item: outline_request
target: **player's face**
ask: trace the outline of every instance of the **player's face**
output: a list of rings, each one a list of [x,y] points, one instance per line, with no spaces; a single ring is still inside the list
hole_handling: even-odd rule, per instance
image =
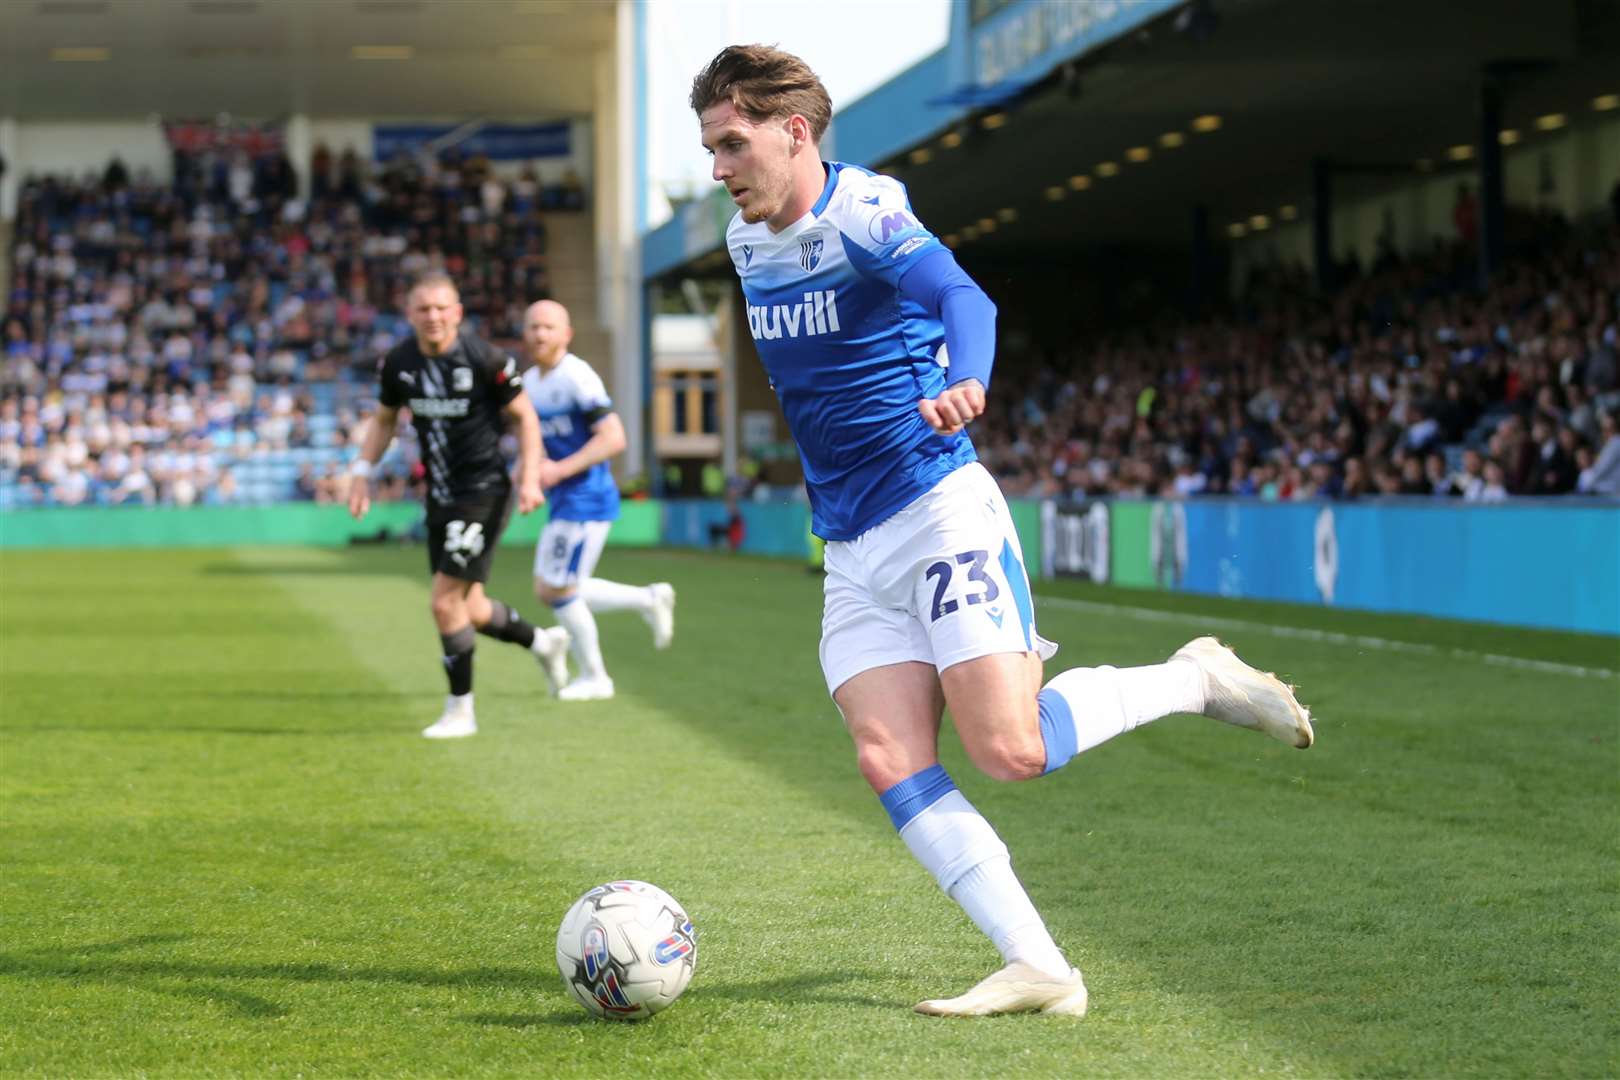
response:
[[[556,310],[544,305],[537,305],[526,314],[523,333],[526,348],[531,359],[548,369],[556,364],[565,354],[573,333],[569,321]]]
[[[702,143],[713,157],[712,178],[724,184],[748,223],[764,222],[778,214],[790,200],[793,179],[791,149],[792,143],[788,120],[772,119],[757,124],[738,113],[730,101],[713,105],[700,115]]]
[[[429,285],[412,290],[408,300],[407,316],[422,350],[431,355],[438,355],[453,347],[463,315],[463,309],[455,289],[446,285]]]

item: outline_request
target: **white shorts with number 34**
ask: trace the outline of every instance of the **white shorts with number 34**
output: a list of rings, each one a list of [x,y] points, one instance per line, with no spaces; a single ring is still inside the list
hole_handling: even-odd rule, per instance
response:
[[[852,540],[827,542],[825,553],[825,592],[820,655],[829,693],[867,669],[909,661],[932,663],[938,671],[967,660],[1003,652],[1038,652],[1044,661],[1057,647],[1037,634],[1030,590],[1018,536],[998,485],[980,463],[973,462],[956,470],[902,510]]]

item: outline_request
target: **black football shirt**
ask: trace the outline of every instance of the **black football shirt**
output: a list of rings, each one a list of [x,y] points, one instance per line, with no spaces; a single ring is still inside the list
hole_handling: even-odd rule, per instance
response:
[[[523,392],[515,359],[471,335],[461,334],[452,348],[437,357],[424,355],[413,336],[395,347],[384,358],[380,373],[379,401],[387,408],[409,407],[421,450],[430,502],[443,507],[463,499],[507,492],[511,488],[507,467],[499,447],[505,427],[504,407]]]

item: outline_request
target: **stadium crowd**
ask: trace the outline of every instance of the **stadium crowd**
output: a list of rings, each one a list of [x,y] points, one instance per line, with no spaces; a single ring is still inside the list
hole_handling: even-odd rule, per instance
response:
[[[410,157],[373,171],[350,150],[336,156],[317,146],[308,197],[300,199],[285,155],[175,151],[174,182],[161,185],[114,160],[101,176],[30,178],[21,187],[11,255],[11,287],[0,331],[0,504],[192,504],[301,498],[342,501],[345,461],[359,427],[357,408],[369,392],[377,356],[409,330],[400,312],[406,283],[427,268],[445,268],[460,282],[466,308],[492,336],[516,337],[525,305],[548,294],[545,211],[582,208],[585,194],[575,179],[543,186],[533,169],[502,178],[481,158]],[[401,494],[409,478],[396,468],[381,495]]]
[[[548,295],[545,212],[584,206],[577,180],[545,187],[531,169],[503,179],[482,159],[405,158],[375,171],[353,153],[318,148],[311,162],[308,199],[300,198],[286,156],[176,152],[174,183],[160,185],[113,162],[100,177],[30,179],[21,187],[8,303],[0,329],[0,506],[238,503],[301,499],[341,502],[377,357],[409,330],[400,312],[406,283],[431,266],[451,273],[481,334],[515,341],[526,303]],[[1578,237],[1560,223],[1540,219],[1486,293],[1478,292],[1466,243],[1406,261],[1390,252],[1324,300],[1301,269],[1256,273],[1241,302],[1218,317],[1003,358],[978,438],[981,455],[1012,497],[1244,495],[1270,499],[1407,495],[1489,502],[1521,495],[1620,494],[1620,228]],[[381,478],[380,498],[403,497],[421,476],[409,426]]]
[[[1325,300],[1314,296],[1304,270],[1270,269],[1253,277],[1242,305],[1224,317],[1059,349],[999,368],[979,450],[1010,496],[1044,497],[1239,495],[1281,500],[1399,495],[1491,502],[1522,495],[1620,494],[1620,228],[1579,239],[1555,221],[1542,220],[1483,295],[1474,288],[1471,250],[1458,245],[1409,261],[1390,254]]]

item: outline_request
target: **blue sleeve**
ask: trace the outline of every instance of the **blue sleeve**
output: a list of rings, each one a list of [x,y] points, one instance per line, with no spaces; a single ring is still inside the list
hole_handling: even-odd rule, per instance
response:
[[[949,362],[948,382],[951,386],[967,379],[976,379],[988,390],[994,358],[996,306],[962,269],[948,250],[940,249],[926,255],[905,272],[899,283],[901,293],[943,321]]]

